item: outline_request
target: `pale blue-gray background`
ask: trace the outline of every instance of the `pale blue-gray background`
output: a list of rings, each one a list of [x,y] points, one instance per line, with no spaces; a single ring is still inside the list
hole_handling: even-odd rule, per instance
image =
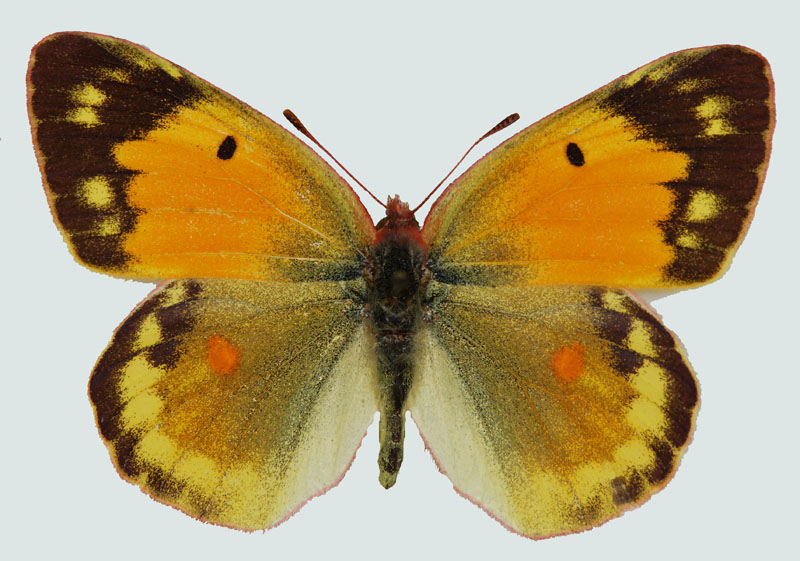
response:
[[[798,14],[789,2],[554,2],[362,2],[135,2],[20,2],[5,7],[0,42],[0,164],[3,289],[2,337],[0,554],[3,558],[160,559],[447,559],[796,559],[799,377],[797,299],[800,202],[798,195]],[[62,30],[94,31],[133,40],[200,75],[275,119],[290,106],[329,149],[381,197],[398,192],[413,205],[421,199],[475,138],[507,114],[518,110],[523,119],[509,134],[643,64],[679,49],[723,43],[741,43],[761,51],[772,63],[777,86],[778,122],[770,171],[753,225],[728,274],[715,284],[657,301],[654,305],[685,345],[702,385],[702,405],[694,441],[674,481],[645,506],[592,532],[536,543],[512,534],[456,494],[428,456],[413,426],[409,426],[405,461],[397,485],[387,493],[377,484],[377,429],[371,427],[353,467],[340,485],[272,532],[246,534],[202,524],[156,503],[119,479],[97,434],[85,389],[91,368],[118,324],[152,287],[93,274],[74,263],[50,217],[32,149],[26,115],[24,78],[29,50],[43,35]],[[476,158],[501,139],[496,138],[477,150]],[[375,218],[381,214],[365,199]]]

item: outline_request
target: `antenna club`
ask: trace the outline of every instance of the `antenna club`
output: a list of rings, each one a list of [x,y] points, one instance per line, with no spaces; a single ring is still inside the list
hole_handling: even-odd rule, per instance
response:
[[[380,200],[356,178],[313,136],[294,113],[290,109],[285,109],[283,113],[285,117],[296,129],[310,140],[335,162],[347,175],[368,194],[381,205],[384,206]]]
[[[517,121],[519,118],[519,114],[513,113],[505,118],[477,140],[474,142],[450,171],[422,201],[420,204],[411,211],[412,214],[421,208],[427,201],[439,188],[444,182],[457,168],[464,160],[471,151],[482,141],[494,134],[501,131]]]

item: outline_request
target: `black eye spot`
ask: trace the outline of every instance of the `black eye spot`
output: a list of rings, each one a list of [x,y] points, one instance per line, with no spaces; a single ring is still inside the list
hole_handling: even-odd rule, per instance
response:
[[[573,143],[569,143],[566,148],[566,154],[569,161],[572,165],[579,167],[585,165],[585,159],[583,153],[580,149],[577,144]]]
[[[233,136],[227,136],[220,145],[217,152],[217,157],[223,160],[228,160],[232,158],[237,148],[237,144]]]

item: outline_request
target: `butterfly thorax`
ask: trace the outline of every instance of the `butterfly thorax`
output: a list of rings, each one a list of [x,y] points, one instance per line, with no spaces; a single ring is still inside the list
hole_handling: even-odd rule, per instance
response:
[[[381,450],[379,455],[380,481],[387,488],[394,484],[402,459],[405,403],[413,380],[414,335],[422,319],[422,298],[430,276],[427,266],[428,253],[421,236],[420,227],[408,205],[397,198],[389,200],[386,217],[378,223],[375,242],[363,274],[367,285],[367,309],[373,334],[376,339],[379,383],[381,398],[381,419],[380,428]]]
[[[413,334],[421,315],[421,293],[428,281],[427,262],[427,249],[421,237],[420,226],[406,204],[395,198],[389,200],[386,217],[378,223],[375,241],[364,272],[367,285],[369,314],[373,330],[378,337],[392,335]]]

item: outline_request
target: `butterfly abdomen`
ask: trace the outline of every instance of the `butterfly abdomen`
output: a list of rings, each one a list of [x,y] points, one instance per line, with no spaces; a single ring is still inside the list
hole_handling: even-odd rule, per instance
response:
[[[414,336],[422,317],[422,294],[430,276],[426,266],[428,254],[420,235],[420,228],[407,206],[394,199],[387,208],[387,217],[379,224],[375,244],[364,273],[368,289],[368,308],[371,327],[376,340],[381,408],[380,434],[381,448],[378,461],[380,469],[379,481],[388,489],[395,483],[403,456],[404,418],[407,398],[413,379]]]

